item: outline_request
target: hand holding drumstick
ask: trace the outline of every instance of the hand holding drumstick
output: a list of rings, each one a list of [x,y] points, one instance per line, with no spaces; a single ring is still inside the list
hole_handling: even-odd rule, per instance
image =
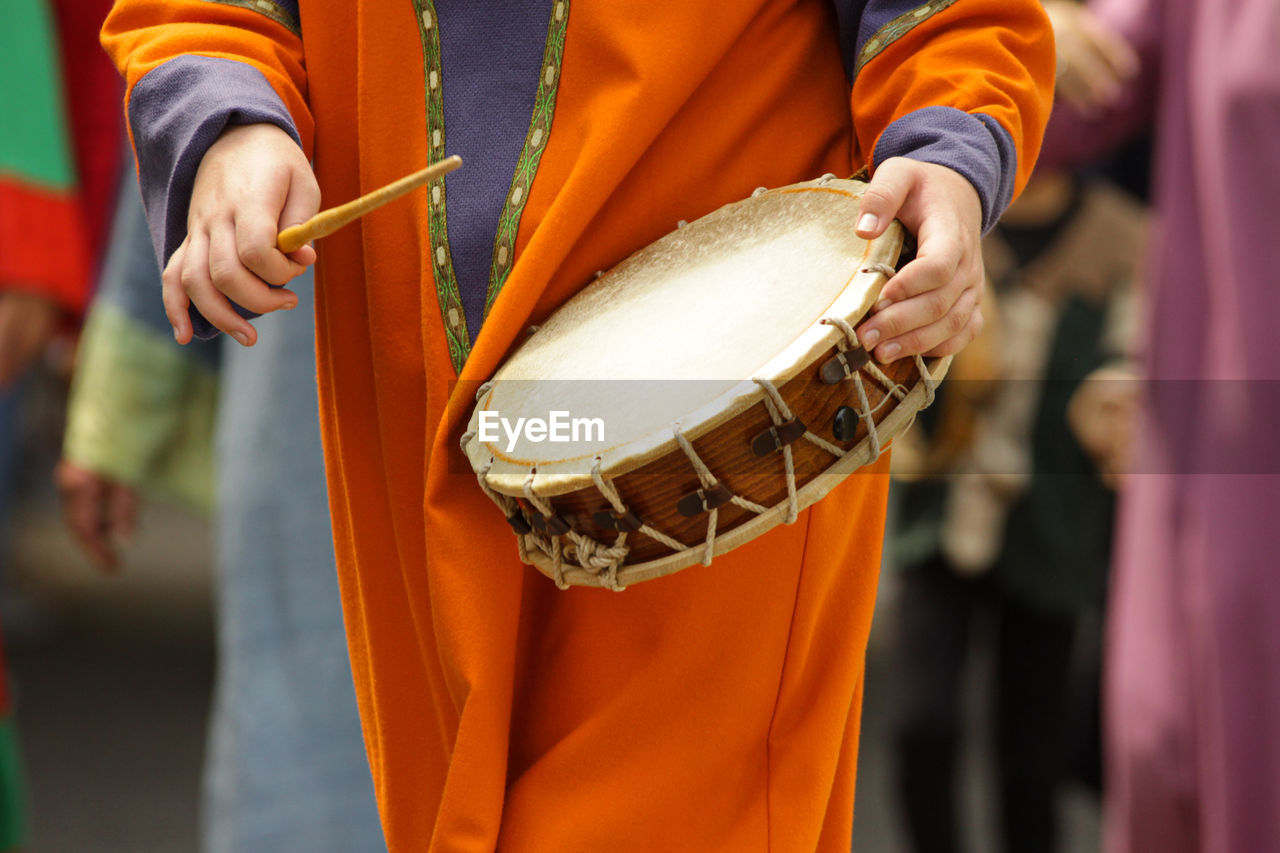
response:
[[[342,205],[324,211],[312,217],[304,223],[286,228],[277,235],[277,247],[280,252],[288,254],[298,250],[311,241],[330,234],[358,218],[416,188],[456,170],[463,162],[456,154]]]
[[[197,172],[188,215],[188,234],[167,263],[163,276],[163,296],[166,314],[178,343],[189,343],[193,334],[188,308],[193,304],[214,327],[229,334],[245,347],[257,341],[257,331],[235,308],[236,304],[258,315],[297,307],[297,296],[281,287],[315,262],[316,254],[309,241],[326,235],[392,199],[457,168],[462,161],[454,156],[347,204],[318,214],[320,192],[302,149],[285,132],[268,123],[229,127],[206,153]],[[292,224],[277,234],[279,223]]]

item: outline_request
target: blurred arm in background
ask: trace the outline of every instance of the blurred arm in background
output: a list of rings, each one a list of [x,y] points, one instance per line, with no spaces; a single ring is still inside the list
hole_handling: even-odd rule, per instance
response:
[[[67,523],[86,553],[104,570],[118,565],[117,546],[134,530],[138,490],[177,499],[208,512],[214,487],[210,445],[217,397],[215,345],[180,348],[172,338],[159,295],[159,276],[137,188],[131,177],[122,184],[112,237],[99,292],[89,311],[80,344],[69,404],[63,456],[56,475]]]

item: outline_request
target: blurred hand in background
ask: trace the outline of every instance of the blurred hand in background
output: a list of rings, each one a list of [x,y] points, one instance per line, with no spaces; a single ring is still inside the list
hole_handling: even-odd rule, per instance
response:
[[[1138,55],[1127,42],[1080,3],[1073,0],[1045,0],[1044,7],[1051,21],[1055,36],[1057,51],[1057,82],[1056,95],[1084,115],[1091,115],[1114,104],[1121,96],[1124,84],[1138,72]]]
[[[15,290],[0,292],[0,390],[6,389],[34,363],[51,340],[56,330],[61,311],[54,301],[43,296]]]
[[[65,520],[80,547],[101,570],[113,573],[119,570],[119,545],[131,536],[136,526],[138,499],[136,491],[129,486],[116,482],[93,471],[64,459],[59,462],[55,475]]]
[[[1140,382],[1137,374],[1127,368],[1105,367],[1093,372],[1083,381],[1072,397],[1067,410],[1068,422],[1080,445],[1094,461],[1101,479],[1111,488],[1117,488],[1131,469],[1140,398]]]

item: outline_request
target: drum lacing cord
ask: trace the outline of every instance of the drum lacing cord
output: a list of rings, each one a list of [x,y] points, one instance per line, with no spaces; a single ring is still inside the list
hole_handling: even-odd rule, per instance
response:
[[[617,582],[617,572],[629,553],[631,548],[627,545],[627,532],[622,530],[612,545],[607,545],[589,536],[571,529],[565,534],[571,541],[570,549],[580,566],[600,579],[601,585],[617,593],[626,588]],[[599,490],[602,482],[599,472],[600,460],[597,456],[592,469],[592,477]]]
[[[569,585],[564,578],[564,558],[569,551],[582,568],[597,576],[604,572],[603,585],[618,592],[622,589],[616,581],[617,570],[631,549],[625,543],[625,533],[613,546],[608,546],[571,528],[563,534],[571,542],[567,548],[563,546],[559,535],[550,534],[545,537],[534,534],[536,544],[552,559],[553,579],[560,589],[567,589]],[[556,516],[549,501],[534,494],[533,483],[536,472],[536,468],[530,470],[523,485],[524,497],[549,521]]]
[[[932,405],[937,384],[928,370],[923,357],[917,353],[912,357],[925,389],[925,397],[921,408],[926,408]],[[869,362],[865,369],[888,389],[901,401],[907,393],[904,387],[891,381],[874,363]],[[870,264],[861,271],[866,272],[878,272],[891,279],[898,271],[891,265],[882,262]],[[840,320],[839,324],[847,337],[856,343],[857,337],[844,321]],[[838,318],[830,318],[834,323]]]
[[[764,402],[775,427],[794,419],[794,415],[789,408],[773,382],[759,377],[752,380],[766,392]],[[788,497],[788,508],[785,523],[790,525],[796,521],[799,511],[792,450],[789,444],[782,446]]]
[[[925,397],[923,402],[921,408],[927,408],[933,404],[935,398],[935,394],[937,383],[933,377],[932,373],[927,369],[925,361],[922,356],[917,354],[914,358],[915,363],[925,389]],[[914,414],[911,419],[914,421]]]
[[[518,502],[513,498],[492,489],[487,482],[487,476],[495,460],[490,456],[489,462],[482,466],[476,473],[478,483],[483,493],[490,498],[506,518],[511,518],[520,512]],[[525,536],[517,535],[518,554],[522,562],[528,563]],[[467,446],[476,436],[476,431],[468,431],[461,436],[459,443],[465,455]]]
[[[620,592],[626,588],[617,582],[617,572],[629,553],[630,548],[625,541],[627,534],[622,532],[613,545],[606,545],[586,535],[570,530],[566,535],[572,542],[568,549],[583,568],[600,579],[601,585],[613,591]]]
[[[713,489],[719,485],[719,481],[700,458],[696,451],[681,430],[679,424],[674,424],[673,429],[674,436],[693,467],[704,490]],[[711,564],[714,554],[714,548],[718,522],[718,507],[708,508],[708,523],[702,564],[707,567]],[[767,508],[734,494],[729,501],[740,507],[759,514],[766,512]]]
[[[924,385],[925,395],[921,408],[928,408],[934,402],[937,383],[928,369],[923,357],[918,354],[913,356],[914,363]],[[891,380],[874,362],[869,361],[863,368],[895,396],[900,401],[906,397],[907,389]],[[840,351],[846,351],[846,347],[860,348],[861,344],[854,330],[842,317],[827,317],[819,321],[825,324],[837,326],[844,334],[846,339],[839,346]],[[890,278],[896,274],[896,269],[887,263],[875,263],[863,268],[862,272],[878,272]],[[845,372],[847,377],[849,373],[847,366]]]
[[[860,408],[856,410],[860,419],[864,422],[872,448],[871,462],[877,461],[883,450],[874,416],[892,397],[902,401],[907,396],[907,389],[887,376],[870,358],[869,352],[868,359],[858,370],[851,370],[846,363],[842,365],[845,378],[853,381],[858,397]],[[840,317],[822,317],[821,324],[836,326],[844,335],[844,339],[837,342],[837,349],[842,352],[863,347],[855,331],[847,321]],[[871,406],[861,371],[865,371],[886,389],[886,393],[875,407]],[[926,382],[926,396],[932,400],[932,383],[920,357],[916,355],[916,363]],[[872,264],[864,270],[890,275],[895,274],[893,268],[886,264]],[[846,452],[828,444],[825,448],[841,456]]]
[[[846,364],[844,370],[846,378],[852,378],[857,376],[858,372],[864,371],[879,383],[891,394],[900,401],[904,400],[907,394],[907,389],[887,376],[874,361],[868,358],[867,362],[857,371],[851,371]],[[861,349],[862,345],[852,327],[845,319],[835,316],[821,318],[820,323],[837,327],[844,335],[845,339],[837,342],[837,347],[840,352],[845,352],[851,349]]]
[[[563,576],[563,546],[558,536],[550,535],[544,538],[535,531],[529,534],[540,549],[551,558],[553,579],[558,589],[565,590],[569,586]],[[555,514],[549,502],[533,493],[532,487],[537,467],[530,469],[523,484],[523,490],[525,497],[545,519],[551,519]]]
[[[612,481],[604,477],[601,471],[602,459],[598,455],[592,465],[591,476],[598,491],[609,503],[618,517],[626,516],[630,511]],[[642,521],[638,531],[679,553],[689,548],[681,542],[657,530]],[[612,577],[605,577],[606,587],[620,591],[626,587],[616,584],[616,568]],[[628,535],[627,531],[621,531],[615,543],[615,547],[625,542]],[[611,580],[614,586],[608,585]]]

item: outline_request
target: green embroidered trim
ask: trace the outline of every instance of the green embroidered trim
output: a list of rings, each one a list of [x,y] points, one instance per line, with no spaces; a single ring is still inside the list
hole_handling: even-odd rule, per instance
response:
[[[220,4],[242,8],[257,12],[283,26],[294,34],[301,37],[300,24],[290,12],[274,0],[206,0],[206,2],[215,2]]]
[[[443,319],[451,361],[456,371],[460,373],[469,353],[470,339],[458,284],[453,268],[448,238],[445,179],[441,177],[429,185],[429,235],[432,242],[430,253],[440,310]],[[432,163],[444,157],[445,137],[441,57],[438,23],[433,0],[413,0],[423,48],[426,98],[428,159]]]
[[[926,3],[893,19],[868,40],[859,53],[854,70],[855,78],[864,66],[888,46],[903,36],[916,26],[941,11],[954,4],[955,0],[931,0]]]
[[[532,118],[496,232],[484,310],[486,316],[511,271],[514,260],[516,235],[523,210],[549,136],[554,114],[571,0],[555,0],[552,7]],[[460,373],[470,351],[470,337],[449,247],[445,179],[441,178],[429,185],[429,225],[431,262],[451,360],[455,370]],[[437,16],[433,0],[413,0],[423,50],[427,114],[428,160],[440,160],[445,154],[445,136],[441,56]]]
[[[516,236],[524,208],[551,131],[554,115],[571,0],[556,0],[553,5],[532,117],[523,148],[519,157],[505,205],[501,215],[495,237],[490,277],[484,308],[486,317],[506,281],[514,261]]]

